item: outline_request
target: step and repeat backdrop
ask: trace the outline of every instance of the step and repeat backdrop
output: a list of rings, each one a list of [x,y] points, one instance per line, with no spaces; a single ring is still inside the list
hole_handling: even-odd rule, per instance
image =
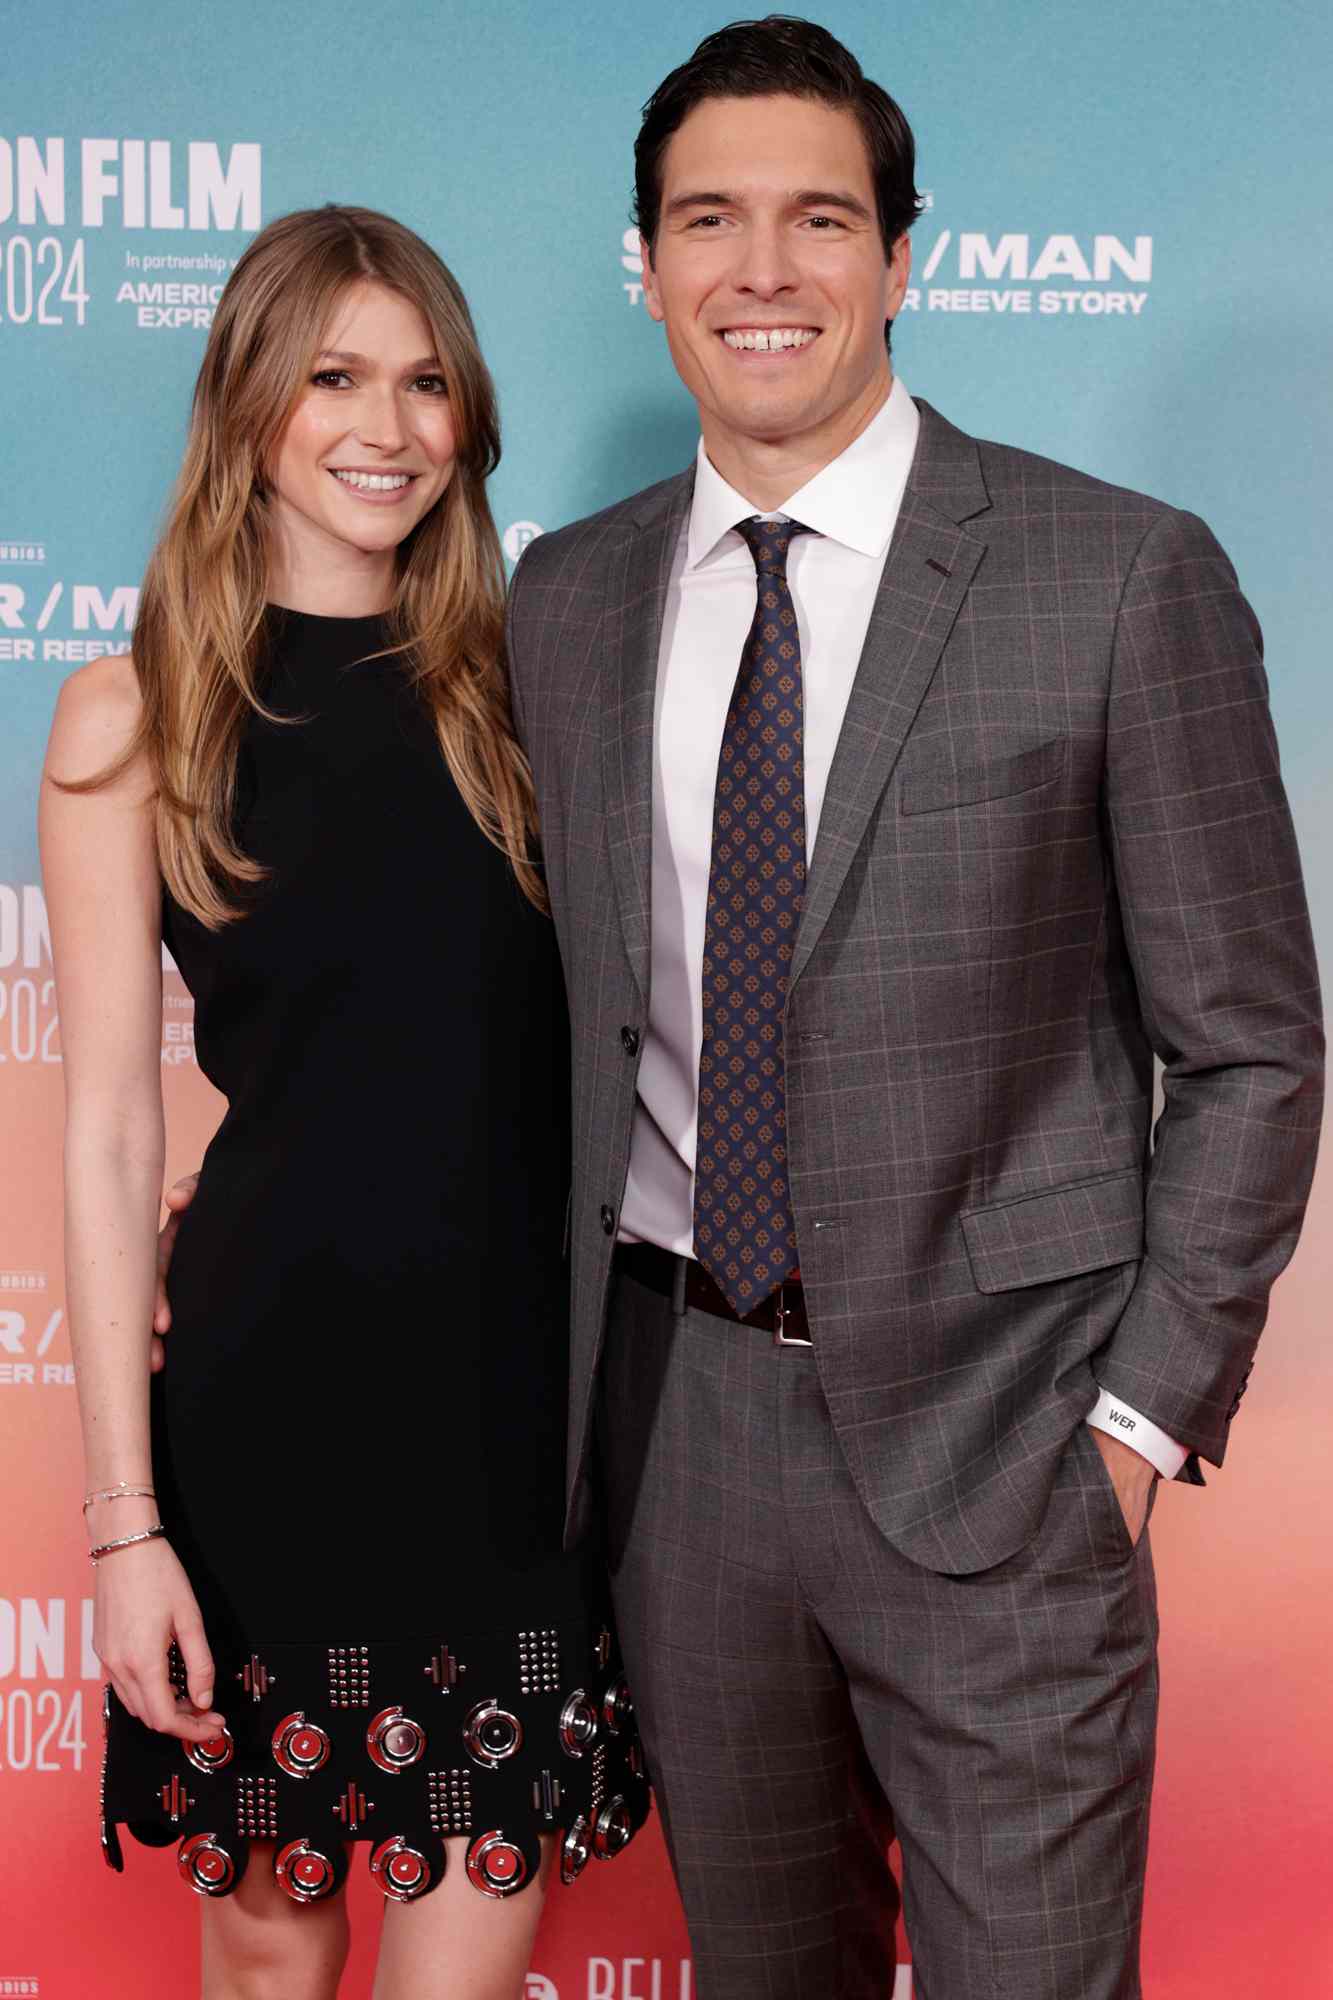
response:
[[[96,1832],[100,1718],[60,1237],[61,1040],[34,827],[41,752],[61,679],[80,662],[129,647],[139,578],[177,462],[191,386],[218,293],[251,233],[280,212],[332,199],[388,209],[436,244],[467,290],[501,394],[507,446],[492,498],[511,562],[530,538],[681,467],[694,449],[692,413],[642,303],[641,267],[627,211],[637,110],[659,78],[728,15],[715,7],[399,0],[277,11],[259,1],[110,8],[32,9],[9,42],[0,90],[0,1329],[0,1996],[116,2000],[196,1990],[196,1905],[168,1860],[130,1844],[123,1879],[102,1868]],[[1323,8],[1293,0],[1131,0],[1113,9],[831,0],[819,15],[899,98],[916,128],[929,205],[914,234],[915,277],[893,344],[903,379],[965,428],[1042,451],[1202,512],[1228,547],[1266,630],[1273,695],[1318,923],[1331,936],[1329,476],[1332,170],[1324,141],[1333,43]],[[1333,1195],[1324,1176],[1296,1265],[1284,1280],[1226,1472],[1164,1494],[1154,1524],[1163,1600],[1164,1710],[1146,1950],[1154,2000],[1315,2000],[1333,1990],[1333,1905],[1328,1894],[1332,1506],[1324,1431],[1333,1388],[1327,1332]],[[688,1946],[656,1828],[622,1861],[551,1897],[528,1989],[532,2000],[691,2000]],[[161,1052],[172,1178],[196,1161],[221,1107],[195,1066],[190,997],[166,968]],[[369,932],[362,948],[385,982],[385,1033],[430,1035],[431,996],[397,986],[393,935]],[[358,1947],[346,1990],[365,1994],[379,1898],[355,1870]]]

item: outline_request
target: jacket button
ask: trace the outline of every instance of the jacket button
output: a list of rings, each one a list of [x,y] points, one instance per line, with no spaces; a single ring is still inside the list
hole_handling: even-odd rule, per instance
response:
[[[621,1027],[620,1034],[621,1041],[625,1052],[628,1056],[633,1057],[637,1055],[640,1044],[640,1033],[637,1028],[627,1025]]]
[[[601,1226],[605,1234],[610,1235],[614,1233],[616,1223],[615,1212],[609,1204],[603,1204],[600,1211]]]

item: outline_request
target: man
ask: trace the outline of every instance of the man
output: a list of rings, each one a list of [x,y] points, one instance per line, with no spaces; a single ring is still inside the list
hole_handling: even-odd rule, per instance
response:
[[[886,1800],[900,1838],[918,1995],[953,2000],[1010,1989],[1030,2000],[1134,1996],[1155,1715],[1155,1608],[1145,1525],[1158,1477],[1221,1462],[1273,1281],[1294,1247],[1317,1144],[1320,1046],[1314,961],[1254,622],[1224,555],[1199,520],[1026,454],[968,439],[894,381],[885,336],[908,283],[914,152],[902,113],[823,29],[778,17],[714,34],[649,100],[635,154],[646,302],[699,409],[703,442],[691,471],[531,545],[514,576],[508,629],[516,714],[537,780],[548,877],[576,1036],[570,1528],[604,1491],[621,1632],[706,1999],[889,1992],[894,1901],[885,1859]],[[1153,1051],[1165,1065],[1165,1113],[1151,1141]]]
[[[691,471],[529,546],[514,578],[508,627],[515,710],[537,781],[548,882],[569,984],[575,1060],[570,1534],[605,1510],[622,1635],[705,2000],[889,1993],[896,1900],[885,1852],[896,1829],[920,2000],[1124,2000],[1139,1993],[1137,1950],[1155,1722],[1155,1608],[1146,1522],[1158,1478],[1221,1463],[1273,1282],[1293,1250],[1317,1143],[1321,1043],[1313,955],[1253,620],[1224,555],[1199,520],[1037,458],[965,437],[893,378],[886,335],[908,284],[915,150],[902,113],[825,30],[779,17],[714,34],[649,100],[635,154],[647,302],[700,413],[702,445]],[[1151,1138],[1153,1051],[1164,1063],[1165,1112]]]

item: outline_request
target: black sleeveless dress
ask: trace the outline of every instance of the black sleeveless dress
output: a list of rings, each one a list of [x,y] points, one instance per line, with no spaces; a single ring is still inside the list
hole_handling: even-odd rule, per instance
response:
[[[119,1867],[118,1820],[151,1846],[178,1840],[181,1875],[203,1895],[233,1888],[255,1837],[277,1841],[277,1879],[300,1902],[341,1886],[348,1841],[369,1841],[375,1879],[394,1898],[424,1893],[441,1878],[445,1837],[468,1835],[467,1872],[485,1894],[511,1894],[536,1873],[539,1832],[561,1830],[565,1877],[622,1847],[646,1814],[647,1788],[598,1563],[560,1550],[567,1367],[568,1026],[554,934],[465,809],[402,656],[373,657],[388,639],[382,620],[324,618],[273,609],[266,616],[263,698],[284,721],[251,720],[238,767],[236,823],[240,846],[268,871],[240,919],[212,933],[166,897],[163,934],[195,999],[197,1059],[228,1101],[171,1263],[168,1366],[154,1381],[154,1471],[162,1517],[199,1600],[215,1662],[224,1736],[189,1749],[136,1723],[108,1691],[102,1835],[108,1860]]]

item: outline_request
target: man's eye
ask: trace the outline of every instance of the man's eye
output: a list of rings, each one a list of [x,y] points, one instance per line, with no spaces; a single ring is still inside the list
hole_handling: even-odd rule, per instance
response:
[[[839,218],[821,214],[817,214],[806,218],[813,227],[842,230],[845,226]]]
[[[720,225],[723,219],[719,214],[708,214],[696,217],[689,226],[693,228],[716,225]]]

